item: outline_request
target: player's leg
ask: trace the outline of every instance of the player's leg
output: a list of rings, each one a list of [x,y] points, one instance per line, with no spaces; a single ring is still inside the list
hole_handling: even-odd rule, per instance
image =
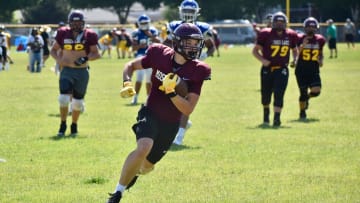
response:
[[[152,68],[149,68],[144,70],[145,74],[146,89],[147,97],[150,93],[152,84],[151,82]]]
[[[260,75],[261,79],[261,100],[263,107],[263,124],[268,125],[270,122],[269,118],[270,114],[270,107],[272,91],[272,75],[269,70],[269,68],[263,67],[262,66]]]
[[[141,169],[142,169],[145,174],[145,171],[149,172],[150,170],[156,162],[150,160],[149,162],[145,161],[152,150],[153,152],[154,139],[158,134],[158,123],[160,123],[156,119],[146,107],[142,106],[138,113],[137,119],[137,123],[134,124],[132,128],[136,135],[137,141],[137,146],[127,157],[123,165],[120,177],[115,189],[114,193],[109,198],[108,202],[116,202],[112,200],[119,200],[126,189],[128,189],[135,184],[136,181]]]
[[[70,101],[73,84],[71,83],[67,74],[67,68],[65,68],[60,74],[59,84],[60,94],[58,98],[59,104],[60,114],[60,118],[61,124],[60,122],[60,127],[57,134],[60,138],[61,137],[65,135],[66,127],[67,129],[66,121],[68,113],[68,108]]]
[[[184,137],[185,137],[186,129],[187,131],[188,122],[192,123],[189,120],[189,116],[187,116],[183,114],[182,114],[180,122],[180,125],[178,131],[174,140],[173,143],[177,145],[182,145]],[[190,125],[191,127],[191,124]]]
[[[284,67],[280,69],[274,71],[274,118],[273,125],[274,127],[278,127],[281,125],[281,121],[280,117],[283,105],[284,97],[285,92],[287,87],[288,81],[288,76],[289,78],[288,72],[288,68],[286,67]]]
[[[75,70],[78,71],[76,72],[81,71],[77,76],[75,79],[74,87],[73,88],[72,109],[72,116],[71,133],[74,137],[78,132],[77,128],[78,124],[78,120],[80,116],[80,114],[84,107],[84,99],[86,92],[88,84],[89,78],[89,73],[87,69],[88,68],[84,68],[80,70]]]
[[[136,105],[138,100],[138,96],[141,88],[143,79],[144,79],[145,71],[146,70],[136,70],[136,79],[134,88],[136,93],[133,98],[132,102],[131,103],[132,105]]]

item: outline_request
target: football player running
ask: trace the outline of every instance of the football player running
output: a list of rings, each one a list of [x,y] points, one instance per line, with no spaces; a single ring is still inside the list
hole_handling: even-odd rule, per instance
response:
[[[271,97],[274,93],[274,115],[273,126],[278,128],[281,124],[280,116],[283,105],[283,100],[288,81],[288,67],[290,56],[290,49],[292,52],[294,61],[292,63],[293,65],[297,55],[297,40],[298,40],[296,32],[287,28],[287,17],[281,12],[277,12],[272,17],[272,28],[265,28],[260,31],[257,40],[257,42],[252,51],[253,55],[262,63],[261,74],[261,99],[263,107],[263,125],[269,125],[270,119],[269,121]]]
[[[297,82],[300,92],[299,102],[300,110],[300,119],[307,119],[306,110],[308,107],[308,101],[310,98],[319,96],[321,89],[320,67],[322,67],[323,63],[323,48],[327,40],[320,34],[316,34],[319,29],[319,24],[317,20],[313,17],[309,17],[304,21],[303,25],[305,34],[299,35],[299,40],[298,44],[299,50],[299,55],[295,71]]]
[[[157,29],[151,26],[151,18],[144,14],[138,17],[137,24],[138,28],[132,34],[133,43],[132,44],[132,50],[135,51],[135,58],[142,57],[145,53],[150,44],[155,43],[160,43],[160,38],[158,37],[159,33]],[[135,94],[133,97],[131,104],[136,106],[139,92],[140,90],[145,76],[146,90],[147,96],[149,95],[151,87],[151,80],[152,69],[148,68],[150,69],[136,70]]]
[[[167,38],[163,43],[166,45],[171,47],[173,43],[173,33],[176,28],[183,23],[187,22],[194,23],[201,31],[204,37],[204,43],[207,51],[202,53],[199,59],[204,61],[208,56],[212,56],[216,49],[215,43],[213,39],[213,36],[211,32],[211,27],[208,23],[197,21],[196,20],[200,13],[199,14],[200,9],[198,3],[194,0],[184,0],[179,7],[179,14],[181,20],[173,21],[167,24],[167,29],[168,33]],[[178,145],[182,145],[183,141],[186,131],[192,124],[188,116],[184,115],[181,120],[179,129],[176,137],[174,140],[174,144]]]
[[[134,71],[150,67],[154,71],[151,77],[152,87],[147,102],[139,110],[136,123],[132,127],[136,136],[137,144],[136,148],[127,157],[123,166],[119,181],[115,189],[114,193],[111,193],[107,203],[118,203],[123,195],[125,189],[129,189],[135,182],[140,174],[146,174],[153,170],[156,163],[162,159],[170,147],[177,133],[182,114],[189,116],[194,110],[199,100],[203,83],[203,81],[209,79],[211,74],[211,70],[209,66],[203,62],[196,59],[200,56],[203,45],[203,36],[199,28],[193,24],[189,23],[182,23],[174,32],[174,49],[159,43],[150,45],[145,55],[129,62],[125,66],[123,72],[123,88],[119,93],[124,97],[131,97],[134,93],[130,80]],[[185,98],[178,95],[175,91],[175,87],[180,78],[187,78],[188,90],[188,96]]]
[[[97,45],[98,41],[98,37],[96,33],[90,29],[85,29],[85,25],[84,16],[82,12],[78,10],[73,10],[68,17],[69,27],[62,27],[57,30],[55,41],[51,49],[50,54],[62,68],[60,73],[59,84],[60,95],[58,99],[60,106],[60,117],[61,121],[59,130],[57,136],[59,137],[63,137],[67,128],[66,120],[68,113],[68,107],[71,100],[72,114],[71,135],[76,136],[78,132],[77,124],[80,114],[80,112],[84,105],[84,99],[89,79],[89,65],[88,61],[100,58],[100,56]]]

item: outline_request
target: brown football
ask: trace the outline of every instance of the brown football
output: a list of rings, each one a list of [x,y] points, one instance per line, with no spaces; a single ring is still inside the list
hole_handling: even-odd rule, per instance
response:
[[[182,97],[186,97],[188,93],[188,87],[186,82],[180,79],[180,81],[175,88],[175,92],[180,96]]]

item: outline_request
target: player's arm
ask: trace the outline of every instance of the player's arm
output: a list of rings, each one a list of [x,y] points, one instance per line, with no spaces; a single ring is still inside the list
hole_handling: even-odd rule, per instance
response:
[[[143,69],[142,62],[141,63],[142,57],[139,57],[125,64],[125,66],[123,72],[123,85],[121,90],[120,91],[120,95],[122,98],[126,98],[134,96],[136,93],[136,92],[131,82],[131,79],[134,71],[139,69]]]
[[[266,67],[270,65],[270,61],[264,58],[262,54],[263,47],[261,45],[257,44],[253,47],[252,52],[252,53],[256,59],[258,59],[262,64],[262,65]]]
[[[298,49],[296,45],[293,49],[292,47],[292,56],[293,60],[290,64],[291,67],[295,67],[295,66],[297,62],[298,57],[300,52],[299,53]]]
[[[61,47],[57,42],[56,40],[51,48],[50,53],[50,54],[56,61],[58,63],[60,61],[61,55],[57,54],[60,53]]]
[[[124,82],[129,81],[131,81],[132,76],[134,71],[136,70],[143,69],[142,63],[141,61],[143,57],[139,57],[125,64],[125,66],[123,72],[123,80]]]
[[[97,45],[93,45],[91,46],[90,47],[90,51],[88,55],[87,56],[88,60],[95,60],[101,57],[99,53],[98,47]]]
[[[184,98],[178,95],[170,98],[172,102],[181,113],[187,116],[189,116],[193,111],[198,102],[200,96],[197,94],[193,93],[189,93],[186,98]]]

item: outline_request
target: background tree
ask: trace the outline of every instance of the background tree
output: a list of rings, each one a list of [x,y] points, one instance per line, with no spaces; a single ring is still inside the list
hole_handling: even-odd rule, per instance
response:
[[[55,1],[51,0],[40,0],[38,3],[28,7],[22,10],[22,12],[24,19],[24,23],[27,24],[56,24],[60,21],[64,21],[65,22],[67,21],[67,17],[70,11],[70,7],[67,0],[59,0]]]
[[[145,8],[146,9],[156,9],[160,7],[161,0],[100,0],[102,1],[96,0],[69,0],[70,4],[74,7],[79,8],[89,8],[87,9],[96,8],[102,8],[110,11],[116,13],[119,19],[120,24],[124,24],[127,23],[127,19],[130,12],[130,9],[132,5],[136,2],[138,2],[142,4]]]
[[[7,23],[9,23],[13,21],[13,12],[16,10],[32,5],[36,4],[39,1],[37,0],[25,0],[9,1],[3,0],[1,1],[0,2],[0,10],[1,8],[0,17],[0,22]]]

